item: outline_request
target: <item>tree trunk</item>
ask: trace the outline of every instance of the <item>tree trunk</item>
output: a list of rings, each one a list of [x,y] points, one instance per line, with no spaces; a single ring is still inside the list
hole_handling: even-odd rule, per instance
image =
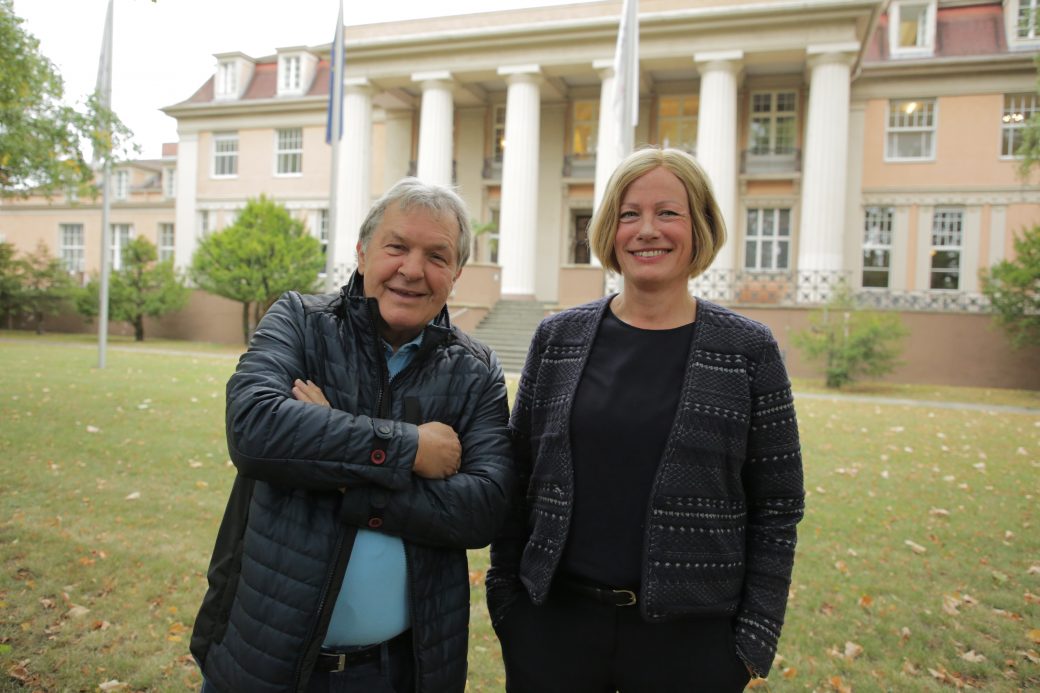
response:
[[[242,315],[242,324],[244,343],[248,346],[250,337],[250,302],[244,300],[242,303],[243,310]]]
[[[139,315],[133,320],[133,324],[135,333],[135,341],[139,342],[143,342],[145,337],[144,332],[144,317]]]
[[[43,324],[43,319],[44,317],[42,312],[36,312],[33,316],[35,323],[35,333],[38,335],[44,335]]]

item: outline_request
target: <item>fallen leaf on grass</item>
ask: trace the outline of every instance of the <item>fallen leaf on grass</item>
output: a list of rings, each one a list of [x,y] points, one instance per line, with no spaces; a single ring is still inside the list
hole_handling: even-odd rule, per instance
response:
[[[794,667],[786,667],[781,670],[782,677],[785,679],[790,679],[794,678],[797,674],[797,669]]]
[[[839,560],[835,562],[834,567],[840,572],[844,575],[849,576],[849,570],[847,565],[843,560]]]
[[[1039,596],[1028,591],[1024,593],[1024,598],[1027,603],[1036,604],[1040,604],[1040,596]]]
[[[19,681],[24,683],[28,681],[31,675],[25,666],[29,663],[29,660],[24,660],[12,666],[8,669],[8,675]]]
[[[129,684],[113,679],[99,684],[98,687],[101,691],[109,691],[122,690],[127,688]]]
[[[44,609],[52,609],[56,606],[54,600],[47,598],[42,598],[38,601]]]
[[[867,608],[871,607],[873,602],[873,598],[869,595],[862,595],[859,600],[859,606],[863,608]]]
[[[96,620],[92,625],[92,630],[106,630],[111,626],[110,622],[103,620]]]
[[[952,595],[943,595],[942,606],[942,610],[949,615],[959,615],[959,607],[962,603],[960,599]]]
[[[828,680],[831,689],[840,693],[852,693],[852,689],[851,686],[846,684],[840,676],[831,676]]]
[[[862,654],[864,650],[862,646],[856,643],[849,641],[845,642],[844,657],[849,660],[854,659]]]
[[[920,673],[916,666],[908,660],[904,660],[900,670],[905,674],[912,675],[916,675]]]
[[[986,658],[983,654],[977,653],[973,650],[968,651],[960,654],[960,658],[966,661],[974,663],[978,663],[985,662]]]
[[[484,571],[476,570],[470,570],[469,573],[469,582],[472,587],[478,587],[483,583],[484,579]]]
[[[924,554],[927,550],[926,548],[908,539],[904,542],[914,553],[919,554]]]
[[[992,571],[991,575],[997,582],[1002,584],[1007,582],[1008,576],[1004,573],[1000,571]]]
[[[903,642],[907,641],[911,636],[911,632],[909,628],[904,626],[900,630],[900,637]]]
[[[87,425],[86,428],[86,432],[91,433],[99,433],[101,429],[97,427],[92,425]]]
[[[1022,656],[1026,659],[1035,664],[1040,664],[1040,656],[1033,649],[1028,651],[1016,651],[1016,654],[1020,654]]]
[[[89,608],[79,605],[73,605],[65,614],[65,618],[80,618],[84,616],[90,612]]]
[[[1027,574],[1032,575],[1040,575],[1040,564],[1034,564],[1027,570]]]
[[[125,500],[136,500],[140,499],[141,495],[141,493],[137,491],[136,491],[129,494],[125,497]]]
[[[1026,634],[1029,640],[1034,643],[1040,644],[1040,629],[1032,629]]]
[[[933,516],[948,517],[951,513],[947,510],[942,508],[931,508],[928,513]]]

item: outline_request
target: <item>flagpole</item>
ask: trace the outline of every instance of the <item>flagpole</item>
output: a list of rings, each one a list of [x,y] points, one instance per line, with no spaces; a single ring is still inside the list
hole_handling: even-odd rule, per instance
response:
[[[102,117],[106,119],[106,128],[102,135],[104,147],[101,153],[103,160],[101,238],[101,254],[98,331],[98,369],[105,369],[106,363],[109,305],[110,237],[110,205],[112,137],[110,118],[111,102],[113,24],[113,0],[109,0],[106,16],[101,55],[96,88],[99,104],[102,109]]]
[[[340,0],[336,31],[330,57],[330,99],[326,137],[332,146],[331,157],[330,187],[326,255],[326,291],[332,292],[338,289],[339,282],[336,271],[337,244],[339,169],[340,147],[342,135],[344,44],[343,6]]]

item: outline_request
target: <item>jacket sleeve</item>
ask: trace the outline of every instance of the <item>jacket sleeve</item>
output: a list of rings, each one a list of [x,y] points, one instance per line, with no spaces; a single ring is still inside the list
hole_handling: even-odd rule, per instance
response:
[[[743,469],[743,485],[748,507],[745,583],[735,622],[736,651],[757,676],[766,676],[772,664],[784,618],[795,553],[796,526],[803,516],[804,494],[801,455],[797,423],[790,383],[776,342],[769,334],[751,376],[751,414],[746,458]]]
[[[529,537],[527,492],[532,468],[531,436],[533,396],[536,386],[541,359],[540,346],[541,327],[533,337],[522,373],[510,418],[509,429],[517,477],[514,491],[509,499],[505,522],[501,530],[492,541],[490,551],[490,566],[485,577],[486,599],[493,624],[497,625],[515,600],[524,591],[519,577],[521,558]]]
[[[391,490],[409,486],[418,440],[417,427],[407,423],[377,419],[298,401],[290,395],[294,379],[307,379],[305,356],[304,309],[299,293],[291,292],[282,296],[265,314],[227,386],[226,411],[226,435],[231,459],[241,474],[249,478],[289,487],[329,491],[359,483],[374,484]],[[385,450],[385,462],[371,465],[370,458],[375,449]]]
[[[444,479],[428,479],[413,475],[408,486],[395,490],[363,486],[346,488],[341,516],[347,522],[362,527],[369,526],[373,517],[378,517],[380,530],[420,544],[450,548],[481,548],[488,544],[501,524],[515,478],[507,429],[508,399],[503,372],[496,356],[491,352],[488,371],[472,397],[465,427],[457,431],[462,449],[462,459],[459,473]]]

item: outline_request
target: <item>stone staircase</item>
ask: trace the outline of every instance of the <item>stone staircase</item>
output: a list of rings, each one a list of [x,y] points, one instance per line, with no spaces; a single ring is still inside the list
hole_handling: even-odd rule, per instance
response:
[[[489,345],[496,351],[506,373],[518,374],[522,371],[531,339],[537,326],[549,309],[549,304],[528,300],[500,300],[471,333],[474,337]]]

